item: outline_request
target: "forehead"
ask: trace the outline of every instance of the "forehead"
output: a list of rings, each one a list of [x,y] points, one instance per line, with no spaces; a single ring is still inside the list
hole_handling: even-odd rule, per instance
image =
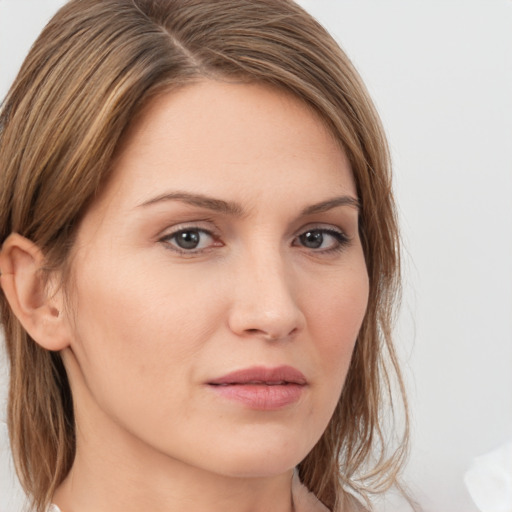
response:
[[[306,104],[292,95],[276,88],[260,84],[243,84],[206,80],[164,94],[153,99],[130,128],[114,162],[110,185],[127,197],[161,193],[167,188],[192,190],[198,193],[220,195],[239,193],[247,196],[278,195],[286,190],[290,194],[313,192],[320,195],[331,194],[334,187],[343,193],[356,194],[349,163],[342,149],[318,115]]]

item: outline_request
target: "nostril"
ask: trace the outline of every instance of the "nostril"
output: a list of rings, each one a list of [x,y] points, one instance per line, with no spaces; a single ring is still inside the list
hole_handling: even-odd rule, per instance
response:
[[[299,328],[294,328],[289,332],[280,332],[255,328],[249,328],[244,331],[246,335],[258,337],[271,341],[275,341],[280,340],[287,338],[292,337],[298,332]]]
[[[305,320],[302,310],[298,306],[293,300],[281,301],[264,305],[256,301],[256,296],[244,303],[240,301],[236,301],[234,307],[230,310],[227,321],[230,330],[239,336],[254,339],[259,339],[271,341],[286,340],[296,336],[301,330],[304,324]]]

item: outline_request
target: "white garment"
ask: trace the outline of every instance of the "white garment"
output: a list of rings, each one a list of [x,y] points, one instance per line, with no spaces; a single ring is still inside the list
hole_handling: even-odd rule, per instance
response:
[[[466,486],[474,502],[481,512],[508,512],[512,510],[512,441],[497,449],[482,456],[476,458],[470,468],[466,473],[464,479]]]

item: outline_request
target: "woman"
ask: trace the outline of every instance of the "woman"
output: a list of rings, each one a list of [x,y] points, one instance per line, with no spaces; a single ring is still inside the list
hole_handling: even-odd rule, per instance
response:
[[[73,0],[61,9],[35,43],[5,101],[1,114],[0,153],[2,187],[0,205],[2,313],[11,370],[8,422],[18,476],[38,512],[51,505],[65,512],[134,510],[345,511],[362,509],[361,500],[392,485],[406,449],[405,438],[394,453],[386,453],[381,410],[393,373],[401,384],[390,334],[392,307],[398,284],[398,241],[385,139],[371,101],[350,62],[329,35],[300,8],[288,0]]]

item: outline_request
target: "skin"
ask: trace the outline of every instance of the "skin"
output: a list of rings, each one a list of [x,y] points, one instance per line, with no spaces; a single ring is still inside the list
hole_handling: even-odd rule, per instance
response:
[[[358,230],[357,194],[348,159],[316,114],[296,98],[267,86],[204,81],[155,98],[129,132],[114,164],[112,178],[82,220],[72,256],[72,276],[66,300],[49,310],[62,327],[61,350],[73,392],[77,425],[77,455],[71,471],[53,499],[64,512],[107,511],[291,512],[290,484],[293,468],[307,455],[324,431],[339,398],[368,299],[368,278]],[[207,383],[229,372],[255,366],[289,365],[301,371],[308,380],[298,401],[276,410],[260,411],[218,395]],[[200,240],[197,249],[179,248],[175,232]],[[10,242],[11,258],[23,263],[23,243]],[[186,193],[228,202],[230,207],[209,201],[191,200]],[[312,230],[322,243],[317,248],[305,234]]]

